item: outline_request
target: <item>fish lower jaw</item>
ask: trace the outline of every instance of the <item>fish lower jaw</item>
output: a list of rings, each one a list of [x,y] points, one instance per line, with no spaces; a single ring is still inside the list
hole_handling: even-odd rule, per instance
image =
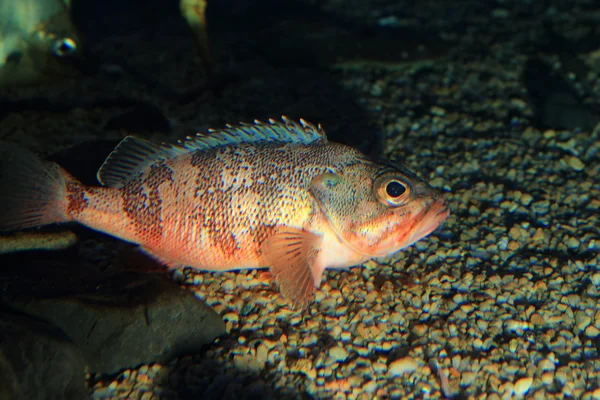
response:
[[[427,210],[423,218],[415,228],[414,232],[409,237],[409,239],[403,247],[407,247],[430,234],[439,227],[444,220],[449,216],[449,211],[446,205],[442,201],[438,201]]]

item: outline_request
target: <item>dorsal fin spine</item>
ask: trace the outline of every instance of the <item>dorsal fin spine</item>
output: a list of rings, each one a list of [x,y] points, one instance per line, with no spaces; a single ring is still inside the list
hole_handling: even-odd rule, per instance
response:
[[[321,125],[314,126],[301,118],[299,123],[283,116],[280,122],[270,118],[266,123],[255,119],[253,123],[246,123],[242,122],[237,125],[226,124],[224,129],[209,129],[207,133],[198,133],[194,136],[187,136],[184,140],[180,140],[175,144],[157,144],[131,136],[124,138],[107,158],[97,174],[99,182],[109,187],[118,188],[123,186],[130,180],[138,176],[159,160],[164,160],[195,151],[205,151],[213,148],[244,143],[279,142],[305,144],[323,144],[328,141]]]

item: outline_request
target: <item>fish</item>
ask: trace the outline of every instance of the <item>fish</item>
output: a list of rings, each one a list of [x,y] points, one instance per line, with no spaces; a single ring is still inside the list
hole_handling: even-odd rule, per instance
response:
[[[79,75],[83,66],[83,42],[81,34],[72,22],[70,14],[71,0],[3,0],[0,4],[0,18],[3,22],[0,27],[0,86],[22,85],[46,83]]]
[[[185,20],[192,33],[199,52],[201,62],[209,80],[215,79],[216,69],[215,61],[210,50],[210,42],[208,34],[206,14],[207,0],[180,0],[179,6],[181,14]]]
[[[97,172],[98,186],[85,186],[57,164],[43,161],[30,151],[15,145],[4,144],[1,148],[0,183],[0,230],[9,231],[73,221],[139,246],[142,251],[170,268],[192,267],[204,271],[225,271],[268,267],[281,292],[294,308],[306,308],[312,301],[327,268],[346,269],[372,259],[391,255],[430,234],[449,216],[444,195],[400,163],[374,160],[352,147],[328,140],[323,127],[303,120],[296,121],[283,116],[281,120],[255,121],[212,129],[175,143],[156,143],[133,136],[125,137],[114,149]]]

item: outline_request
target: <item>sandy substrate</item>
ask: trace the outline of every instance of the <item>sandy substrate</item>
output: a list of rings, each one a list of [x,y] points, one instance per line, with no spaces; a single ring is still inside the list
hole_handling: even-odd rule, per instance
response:
[[[381,138],[385,155],[402,161],[436,187],[446,191],[451,214],[446,223],[427,238],[388,259],[343,271],[327,271],[314,303],[303,313],[292,310],[279,294],[267,271],[214,273],[186,270],[173,276],[212,307],[226,320],[228,333],[201,354],[187,356],[168,365],[147,365],[111,377],[89,376],[90,391],[93,399],[144,399],[333,398],[337,399],[436,398],[600,398],[600,256],[600,130],[561,130],[533,126],[533,111],[521,76],[528,58],[537,54],[525,39],[541,34],[541,17],[513,11],[508,1],[501,8],[464,11],[464,26],[432,10],[431,24],[453,37],[452,48],[438,60],[401,63],[361,60],[335,65],[326,75],[344,95],[354,99],[369,127],[344,122],[344,110],[334,109],[342,116],[330,117],[325,129],[348,135]],[[237,67],[250,73],[226,88],[223,97],[200,96],[188,103],[170,102],[129,82],[120,82],[120,91],[138,99],[152,99],[179,131],[241,120],[253,112],[262,118],[291,112],[321,115],[309,104],[327,89],[308,79],[292,94],[284,82],[295,67],[274,65],[244,48],[242,36],[231,35],[229,53],[238,54]],[[50,151],[93,138],[119,138],[124,132],[103,132],[97,127],[118,111],[86,107],[61,116],[36,112],[27,128],[12,129],[4,138],[30,143],[37,150]],[[553,11],[566,31],[577,23],[578,7],[571,12],[558,8]],[[398,10],[381,2],[373,2],[378,14],[363,14],[368,22],[376,22]],[[590,68],[589,85],[598,87],[598,58],[591,52],[582,57]],[[29,113],[12,114],[3,126],[22,126]],[[89,80],[74,85],[87,92],[102,85]],[[35,132],[50,121],[56,122],[43,138]],[[256,91],[269,85],[269,75],[277,89],[266,92]],[[181,76],[194,67],[182,61]],[[425,11],[419,8],[416,18],[424,19]],[[325,104],[320,112],[326,114],[332,104]],[[70,133],[59,130],[59,126],[70,126]],[[325,9],[337,9],[332,0]]]

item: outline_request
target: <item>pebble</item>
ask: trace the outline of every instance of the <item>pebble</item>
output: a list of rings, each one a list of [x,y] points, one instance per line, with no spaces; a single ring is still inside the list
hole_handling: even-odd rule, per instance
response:
[[[523,396],[524,395],[529,391],[531,387],[533,382],[533,378],[531,377],[525,377],[520,379],[515,383],[514,388],[514,393],[519,396]]]
[[[573,237],[571,237],[566,241],[565,245],[571,249],[576,249],[580,246],[580,242],[577,238]]]
[[[594,326],[592,324],[585,329],[585,334],[587,337],[594,338],[598,337],[600,334],[600,330]]]
[[[582,311],[579,311],[575,313],[575,321],[578,328],[582,331],[586,329],[588,325],[590,325],[591,321],[592,321],[591,317],[586,314]]]
[[[431,111],[432,114],[439,117],[442,117],[446,115],[446,110],[438,106],[432,106],[430,111]]]
[[[493,18],[504,19],[510,17],[510,13],[507,9],[501,8],[497,8],[493,10],[491,14]]]
[[[549,371],[547,371],[541,374],[541,380],[544,384],[549,385],[554,381],[554,373]]]
[[[348,354],[347,350],[342,347],[336,346],[331,348],[330,348],[328,353],[330,357],[334,360],[338,362],[342,362],[346,360],[347,359],[349,354]]]
[[[597,287],[600,287],[600,272],[596,272],[591,276],[591,280],[593,284]]]
[[[566,160],[567,165],[573,169],[577,171],[581,171],[585,168],[585,164],[578,158],[574,156],[568,156]]]
[[[388,367],[388,375],[396,377],[399,376],[416,371],[418,367],[417,361],[411,357],[407,356],[407,357],[400,358],[392,362]]]

